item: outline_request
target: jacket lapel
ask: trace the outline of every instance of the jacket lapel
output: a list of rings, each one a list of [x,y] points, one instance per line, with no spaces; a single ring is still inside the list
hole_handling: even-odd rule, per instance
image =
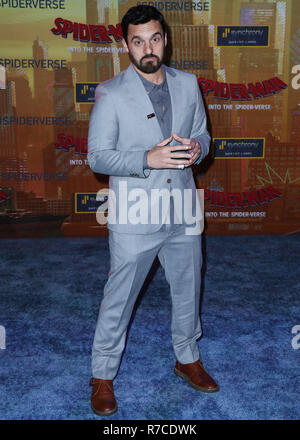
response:
[[[165,69],[168,86],[169,91],[171,100],[172,110],[172,133],[176,133],[176,127],[178,127],[180,122],[180,111],[179,111],[182,106],[182,101],[180,85],[177,77],[176,79],[176,74],[173,70],[166,66],[165,65]],[[175,144],[177,141],[172,140],[171,144]]]
[[[146,116],[154,112],[153,105],[138,74],[135,70],[132,64],[131,64],[125,72],[126,82],[131,101],[133,100],[139,115],[140,114],[144,115],[147,129],[151,127],[161,140],[163,139],[163,134],[156,116],[148,120]],[[176,72],[172,69],[165,65],[164,66],[171,100],[172,110],[172,133],[176,132],[176,130],[180,125],[180,121],[181,115],[180,110],[183,104],[182,99],[182,92],[180,83],[176,77]],[[173,139],[172,144],[177,143]]]
[[[147,118],[147,115],[154,113],[154,109],[152,103],[138,74],[135,70],[132,63],[125,72],[126,83],[128,96],[132,105],[133,104],[138,115],[142,115],[145,122],[145,129],[152,129],[161,141],[163,138],[163,134],[160,127],[157,117]]]

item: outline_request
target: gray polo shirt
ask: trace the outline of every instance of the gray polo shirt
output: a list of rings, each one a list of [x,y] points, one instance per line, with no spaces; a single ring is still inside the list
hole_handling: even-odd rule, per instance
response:
[[[165,140],[172,135],[172,111],[171,100],[167,82],[166,77],[166,73],[163,65],[164,79],[162,83],[158,85],[151,82],[147,80],[139,74],[144,86],[147,93],[152,103],[154,109],[155,115],[157,118]],[[180,225],[174,223],[174,206],[173,195],[170,198],[170,223],[173,227],[177,227]],[[147,163],[147,155],[148,151],[145,151],[144,158],[143,169],[153,169]],[[161,205],[160,207],[161,211],[162,209]]]
[[[164,81],[160,84],[156,84],[149,81],[137,72],[139,75],[142,81],[146,91],[152,103],[154,110],[155,116],[158,121],[163,134],[164,138],[165,139],[171,136],[172,132],[172,111],[171,100],[167,82],[166,77],[166,73],[163,65]],[[144,162],[143,166],[145,170],[146,168],[151,169],[147,163],[147,155],[148,151],[146,151],[144,155]]]

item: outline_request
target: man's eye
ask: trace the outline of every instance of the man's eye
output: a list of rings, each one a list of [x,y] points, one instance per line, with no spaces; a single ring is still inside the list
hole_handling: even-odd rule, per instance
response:
[[[141,43],[141,41],[137,40],[135,41],[135,45],[140,45]]]

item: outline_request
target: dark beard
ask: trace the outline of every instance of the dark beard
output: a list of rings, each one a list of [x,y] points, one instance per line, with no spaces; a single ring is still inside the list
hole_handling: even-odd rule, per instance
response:
[[[131,61],[138,69],[144,73],[148,73],[149,74],[157,72],[159,70],[163,63],[163,58],[161,59],[155,55],[151,55],[151,57],[153,57],[157,59],[157,64],[154,64],[153,61],[146,61],[143,65],[142,62],[148,58],[150,58],[150,55],[146,56],[143,57],[139,62],[135,59],[131,53],[130,51],[129,53],[129,57]]]

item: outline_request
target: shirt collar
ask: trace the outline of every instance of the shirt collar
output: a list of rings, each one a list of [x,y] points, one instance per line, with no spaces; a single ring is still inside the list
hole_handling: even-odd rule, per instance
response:
[[[168,90],[166,78],[166,72],[165,67],[163,64],[162,66],[164,78],[162,83],[160,84],[156,84],[146,79],[138,72],[137,72],[143,83],[145,87],[147,94],[149,94],[155,89],[160,89],[164,91],[166,91]]]

